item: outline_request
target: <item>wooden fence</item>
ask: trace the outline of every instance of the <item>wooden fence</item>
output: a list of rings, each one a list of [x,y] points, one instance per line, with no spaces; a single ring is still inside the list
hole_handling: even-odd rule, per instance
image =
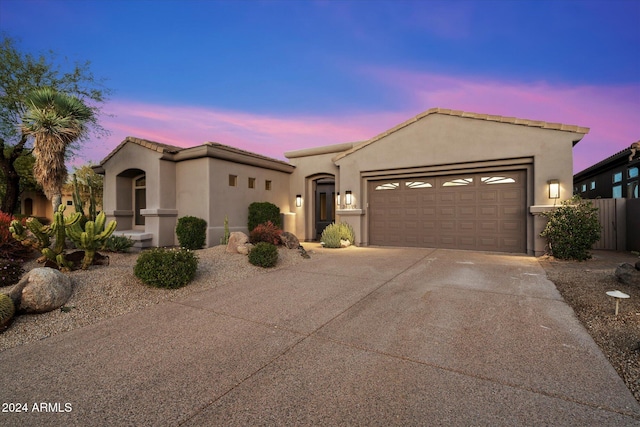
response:
[[[633,250],[640,251],[640,199],[592,199],[594,206],[598,208],[599,220],[602,227],[600,241],[593,246],[593,249],[598,249],[624,251],[629,251]]]

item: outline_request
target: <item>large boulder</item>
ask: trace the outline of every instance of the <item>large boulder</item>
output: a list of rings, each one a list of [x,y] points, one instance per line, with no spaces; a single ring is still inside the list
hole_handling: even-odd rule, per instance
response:
[[[254,246],[250,243],[246,243],[246,244],[238,246],[237,248],[237,252],[244,255],[248,255],[251,250],[253,247]]]
[[[285,231],[280,234],[280,239],[283,245],[289,249],[297,249],[300,247],[300,243],[298,238],[292,233]]]
[[[616,268],[615,275],[619,282],[627,285],[631,285],[640,286],[640,272],[631,264],[627,263],[623,263]]]
[[[246,244],[249,240],[248,236],[242,232],[230,232],[229,240],[227,245],[226,252],[231,253],[238,253],[238,247]]]
[[[52,268],[44,267],[34,269],[25,274],[18,284],[17,284],[10,290],[9,295],[14,301],[17,311],[29,313],[41,313],[54,310],[64,305],[72,294],[72,283],[69,277],[57,270]]]

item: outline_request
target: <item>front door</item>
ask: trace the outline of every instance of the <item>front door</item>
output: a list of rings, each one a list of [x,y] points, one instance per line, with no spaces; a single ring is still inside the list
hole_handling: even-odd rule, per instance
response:
[[[320,240],[321,235],[325,227],[335,221],[335,185],[334,181],[324,180],[320,180],[316,183],[315,202],[315,218],[316,240]]]

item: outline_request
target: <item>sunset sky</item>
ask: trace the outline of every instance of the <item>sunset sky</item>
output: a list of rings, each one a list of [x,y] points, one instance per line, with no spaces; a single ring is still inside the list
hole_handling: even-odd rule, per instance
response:
[[[165,0],[59,1],[1,0],[0,5],[0,31],[16,40],[21,51],[37,54],[51,50],[71,61],[91,61],[91,69],[115,92],[104,107],[103,126],[112,132],[108,138],[87,140],[74,165],[100,161],[128,135],[186,147],[214,141],[282,159],[285,151],[337,143],[366,140],[428,109],[437,107],[590,127],[590,131],[574,149],[574,173],[581,170],[640,140],[640,0],[548,0],[350,1],[261,1]]]

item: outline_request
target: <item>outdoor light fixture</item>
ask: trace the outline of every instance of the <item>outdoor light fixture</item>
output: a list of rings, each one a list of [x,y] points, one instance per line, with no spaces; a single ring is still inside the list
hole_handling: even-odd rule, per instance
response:
[[[552,199],[558,199],[560,196],[560,189],[559,180],[555,179],[548,181],[549,189],[549,198]]]
[[[336,205],[338,205],[339,207],[340,203],[340,192],[337,192],[336,195]]]
[[[302,197],[299,193],[297,196],[296,194],[296,207],[301,207],[302,201]]]
[[[350,191],[346,191],[345,197],[345,201],[346,205],[351,205],[352,203],[352,192]]]

